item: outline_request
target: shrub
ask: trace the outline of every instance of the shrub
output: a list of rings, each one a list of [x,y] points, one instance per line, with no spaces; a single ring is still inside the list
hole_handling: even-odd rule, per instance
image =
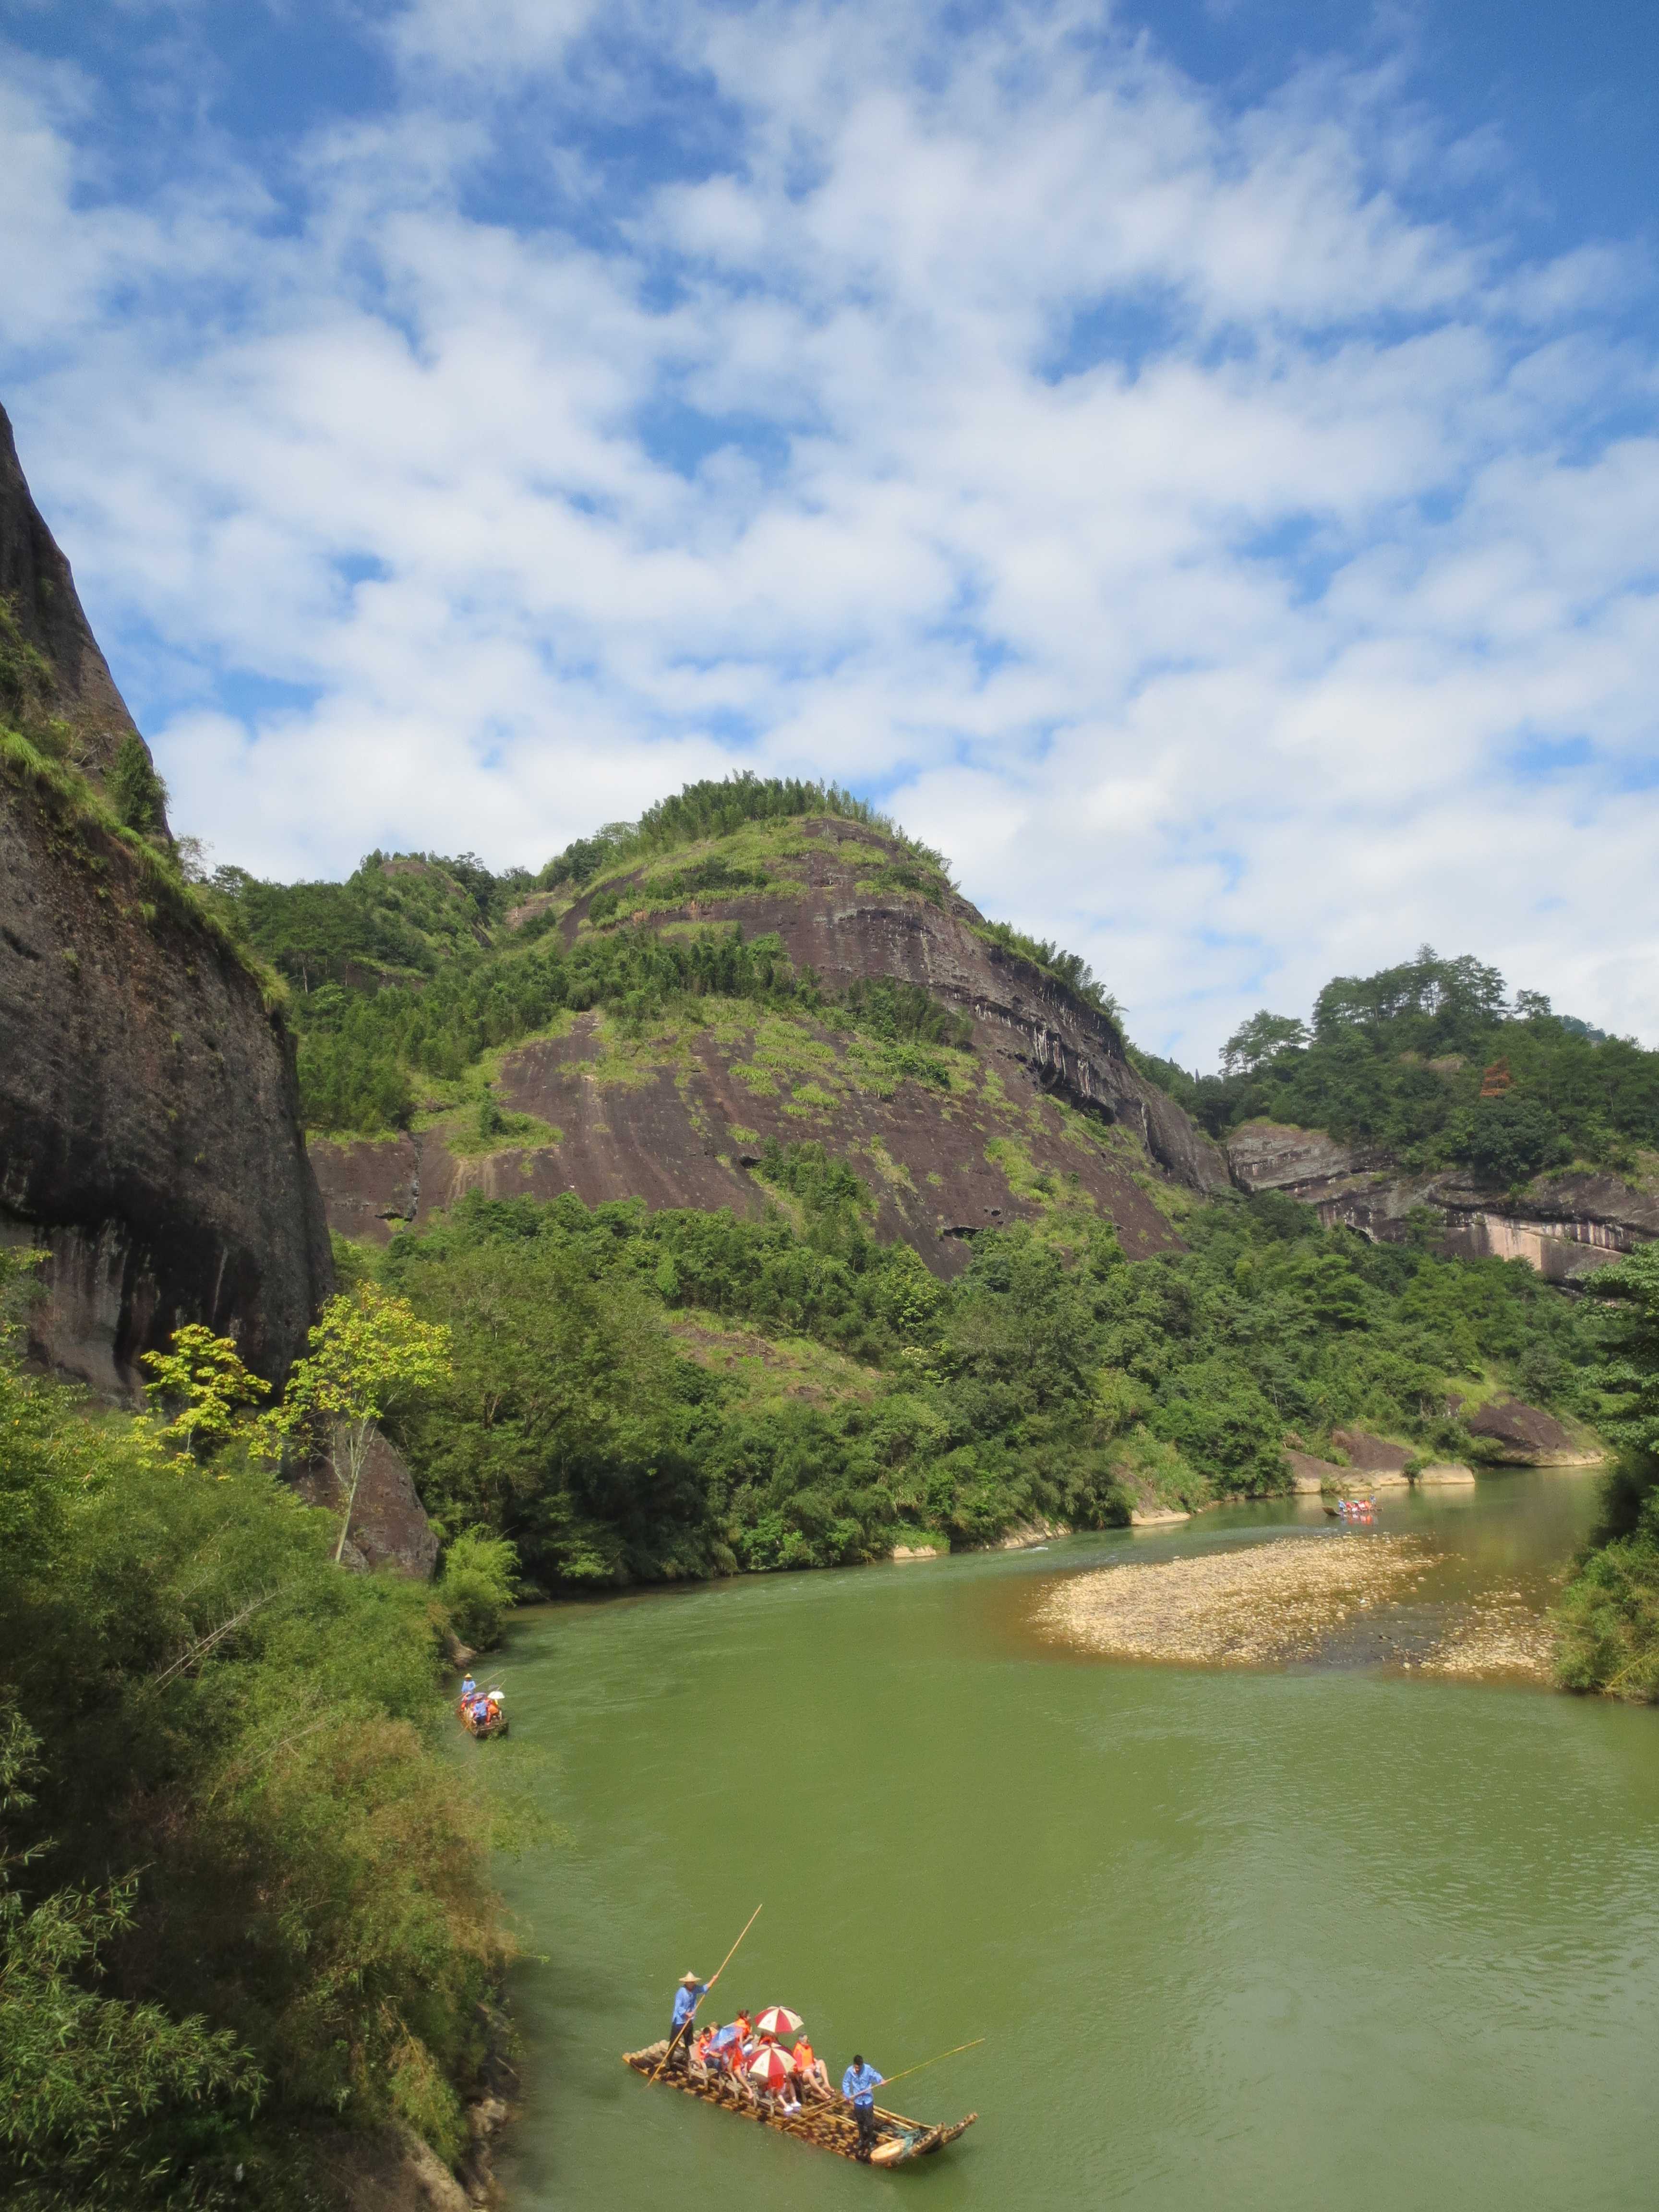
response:
[[[460,1642],[478,1650],[493,1649],[500,1644],[506,1615],[516,1590],[517,1552],[513,1543],[476,1528],[461,1532],[447,1547],[437,1595]]]
[[[107,787],[111,805],[122,824],[144,836],[159,829],[167,799],[166,787],[154,766],[147,747],[136,732],[128,732],[118,747],[109,775]]]

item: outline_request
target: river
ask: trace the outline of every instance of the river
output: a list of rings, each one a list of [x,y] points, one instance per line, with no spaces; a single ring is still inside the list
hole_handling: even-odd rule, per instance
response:
[[[866,2205],[907,2191],[932,2208],[1144,2207],[1144,2212],[1392,2212],[1441,2206],[1462,2212],[1626,2212],[1654,2203],[1659,2021],[1659,1715],[1486,1681],[1428,1679],[1404,1667],[1425,1606],[1499,1588],[1539,1603],[1593,1509],[1593,1477],[1532,1472],[1483,1480],[1476,1494],[1385,1502],[1379,1526],[1422,1535],[1441,1559],[1438,1584],[1310,1665],[1209,1671],[1079,1657],[1040,1640],[1031,1617],[1056,1577],[1120,1560],[1180,1557],[1302,1528],[1310,1540],[1357,1541],[1293,1502],[1229,1510],[1174,1530],[1070,1539],[1041,1551],[764,1578],[525,1611],[502,1656],[517,1755],[568,1838],[499,1870],[528,1950],[513,1984],[524,2045],[525,2112],[499,2167],[512,2211]],[[617,2054],[663,2033],[673,1981],[689,1967],[708,1975],[759,1902],[766,1908],[712,2001],[721,2018],[742,2001],[795,2005],[837,2073],[856,2045],[888,2073],[979,2034],[988,2040],[893,2093],[900,2110],[980,2122],[945,2154],[889,2176],[860,2169],[629,2075]]]

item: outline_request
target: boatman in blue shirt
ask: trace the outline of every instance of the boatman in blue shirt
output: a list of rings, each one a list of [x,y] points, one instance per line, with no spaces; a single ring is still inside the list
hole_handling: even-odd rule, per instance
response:
[[[872,2066],[867,2065],[860,2054],[855,2054],[843,2077],[841,2094],[851,2102],[859,2132],[858,2157],[867,2161],[876,2139],[877,2125],[873,2105],[874,2092],[884,2079]]]
[[[666,2061],[669,2069],[685,2069],[688,2064],[691,2024],[696,2006],[709,1985],[698,1980],[694,1973],[689,1972],[682,1978],[674,1995],[670,2048]]]

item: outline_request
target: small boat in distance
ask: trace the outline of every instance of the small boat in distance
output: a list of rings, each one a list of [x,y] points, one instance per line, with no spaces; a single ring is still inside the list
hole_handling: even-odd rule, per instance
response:
[[[503,1703],[496,1697],[463,1698],[458,1708],[458,1717],[469,1733],[478,1739],[505,1735],[507,1729],[507,1719]]]
[[[730,2075],[690,2069],[661,2071],[669,2045],[665,2038],[645,2049],[623,2054],[624,2063],[636,2072],[848,2159],[858,2159],[860,2131],[845,2101],[831,2094],[803,2101],[799,2112],[788,2115],[772,2110],[769,2100],[746,2092]],[[877,2136],[867,2162],[877,2166],[890,2166],[934,2153],[958,2137],[978,2118],[975,2112],[952,2124],[924,2123],[876,2106]]]

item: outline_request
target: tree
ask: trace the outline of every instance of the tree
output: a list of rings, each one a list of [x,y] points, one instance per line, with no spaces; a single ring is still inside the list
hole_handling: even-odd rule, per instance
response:
[[[451,1373],[451,1338],[447,1326],[421,1322],[407,1302],[366,1281],[330,1300],[309,1336],[310,1355],[295,1364],[282,1405],[264,1418],[266,1432],[281,1441],[301,1434],[330,1453],[345,1502],[335,1561],[343,1555],[368,1452],[379,1424],[388,1413],[442,1383]]]
[[[1586,1287],[1597,1298],[1618,1302],[1622,1309],[1616,1354],[1601,1378],[1605,1389],[1616,1395],[1616,1413],[1599,1424],[1607,1437],[1651,1462],[1659,1461],[1659,1244],[1642,1246],[1589,1279]]]
[[[168,1352],[142,1354],[140,1363],[156,1378],[143,1387],[149,1407],[173,1406],[178,1408],[161,1436],[194,1460],[203,1458],[229,1438],[239,1425],[239,1409],[269,1394],[271,1385],[246,1369],[233,1339],[215,1337],[203,1324],[190,1324],[173,1332]]]
[[[1310,1042],[1306,1026],[1297,1018],[1275,1015],[1263,1008],[1240,1027],[1223,1047],[1221,1057],[1224,1071],[1228,1074],[1253,1073],[1281,1051],[1303,1048]]]
[[[1542,1168],[1571,1156],[1571,1146],[1562,1139],[1547,1109],[1539,1101],[1502,1093],[1484,1097],[1462,1119],[1458,1149],[1483,1181],[1511,1186],[1522,1182]]]

